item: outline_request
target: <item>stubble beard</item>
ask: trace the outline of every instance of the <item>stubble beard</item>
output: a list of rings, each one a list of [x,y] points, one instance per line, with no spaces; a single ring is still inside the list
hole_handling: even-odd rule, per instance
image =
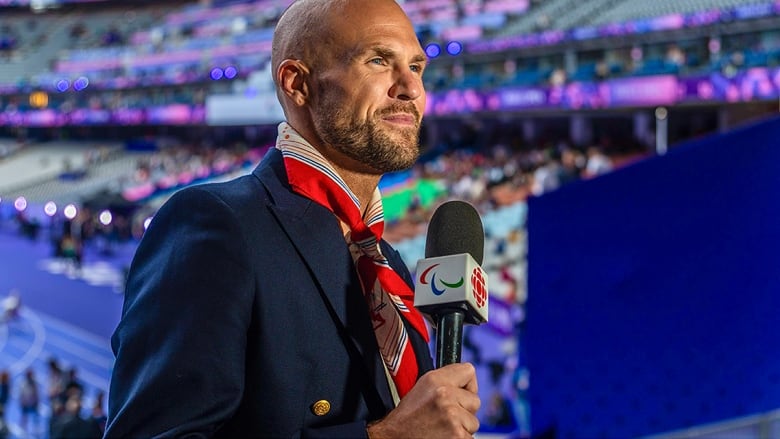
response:
[[[408,169],[418,160],[420,153],[419,138],[420,122],[419,112],[412,102],[398,103],[377,111],[367,121],[358,121],[353,117],[351,112],[335,99],[329,99],[326,92],[317,109],[319,117],[314,120],[315,129],[323,142],[342,154],[367,166],[380,173],[394,172]],[[393,130],[389,127],[383,127],[382,116],[398,113],[405,113],[415,116],[415,126]]]

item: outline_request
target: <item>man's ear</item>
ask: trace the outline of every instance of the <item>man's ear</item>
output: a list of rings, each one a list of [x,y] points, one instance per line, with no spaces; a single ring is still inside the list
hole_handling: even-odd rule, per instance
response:
[[[309,88],[306,81],[309,71],[307,67],[302,61],[298,60],[285,59],[280,64],[277,70],[277,78],[280,90],[294,105],[303,106],[309,98]]]

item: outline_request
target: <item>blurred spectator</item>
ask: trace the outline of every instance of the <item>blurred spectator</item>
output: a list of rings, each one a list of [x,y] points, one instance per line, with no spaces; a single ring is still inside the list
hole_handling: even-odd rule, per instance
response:
[[[596,79],[601,81],[609,78],[610,74],[610,70],[609,66],[605,60],[599,60],[595,66],[595,75]]]
[[[577,150],[569,147],[563,147],[561,153],[561,165],[558,179],[560,184],[563,185],[570,183],[579,179],[581,174],[581,170],[584,166],[584,162],[585,160]]]
[[[69,35],[72,40],[77,40],[83,37],[87,32],[87,28],[83,22],[78,22],[73,25],[70,30]]]
[[[16,31],[8,24],[3,24],[0,28],[0,55],[10,56],[13,51],[18,47],[18,37]]]
[[[50,357],[47,362],[48,374],[48,379],[47,394],[50,404],[53,405],[53,401],[61,399],[61,395],[64,394],[65,386],[65,377],[57,359],[53,357]]]
[[[51,415],[49,421],[49,437],[50,439],[55,437],[55,434],[59,434],[63,420],[63,417],[65,413],[65,405],[59,398],[55,398],[50,400],[50,405]]]
[[[534,30],[538,32],[542,32],[548,30],[551,24],[551,18],[546,14],[540,14],[536,19],[535,23]]]
[[[498,391],[495,391],[488,400],[483,421],[486,427],[503,430],[509,430],[515,428],[516,424],[512,415],[512,406],[510,401]]]
[[[84,394],[84,388],[77,377],[77,371],[76,367],[71,367],[68,371],[64,389],[61,399],[62,401],[66,402],[72,398],[76,397],[80,401]]]
[[[18,290],[14,289],[0,302],[0,323],[7,323],[14,320],[18,317],[21,307],[21,298]]]
[[[587,162],[584,170],[583,171],[583,178],[590,178],[610,172],[613,166],[611,160],[604,154],[599,146],[592,146],[587,149]]]
[[[561,166],[559,158],[554,155],[550,155],[548,161],[535,169],[533,176],[532,193],[537,196],[550,191],[557,189],[560,185]]]
[[[40,224],[37,218],[29,219],[25,213],[26,212],[22,211],[17,213],[16,220],[19,226],[21,233],[25,236],[34,241],[37,240],[38,235],[40,230]]]
[[[58,255],[71,263],[74,270],[80,270],[83,253],[83,248],[81,243],[74,238],[71,233],[65,233],[61,238],[58,245],[59,245]]]
[[[11,385],[10,380],[10,375],[8,371],[4,369],[0,373],[0,408],[6,407],[10,396]]]
[[[116,26],[112,26],[107,30],[106,30],[102,37],[102,44],[104,47],[117,46],[124,44],[124,38],[120,30]]]
[[[566,71],[562,68],[555,68],[550,75],[549,81],[550,85],[555,86],[561,86],[565,84],[567,80],[567,76]]]
[[[667,50],[665,61],[670,65],[678,69],[682,68],[686,63],[686,56],[684,51],[680,47],[675,44],[671,44]]]
[[[39,419],[39,393],[38,386],[33,369],[28,368],[25,373],[18,395],[21,412],[21,426],[24,431],[34,436],[37,434]],[[31,420],[31,426],[28,422],[28,419]]]
[[[81,397],[74,395],[67,399],[64,411],[52,424],[50,434],[50,439],[98,439],[102,437],[102,433],[96,422],[92,419],[84,418],[81,414]]]
[[[0,405],[0,439],[7,439],[11,437],[10,428],[5,418],[5,407]]]
[[[92,421],[96,423],[100,430],[102,435],[105,430],[107,419],[107,415],[104,408],[105,402],[105,392],[101,391],[96,395],[92,408],[91,417]]]
[[[728,60],[723,67],[722,70],[723,75],[730,78],[735,76],[744,65],[745,57],[743,51],[734,51],[728,59]]]

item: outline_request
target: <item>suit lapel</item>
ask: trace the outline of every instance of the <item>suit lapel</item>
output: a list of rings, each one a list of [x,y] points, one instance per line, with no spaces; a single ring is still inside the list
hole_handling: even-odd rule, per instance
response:
[[[319,286],[322,296],[334,317],[335,322],[346,336],[345,341],[354,345],[377,388],[380,397],[386,408],[394,405],[390,394],[372,326],[361,295],[361,289],[351,256],[343,238],[341,229],[335,216],[323,206],[292,192],[288,185],[281,153],[274,148],[267,155],[262,164],[255,169],[254,174],[264,185],[273,199],[268,206],[276,218]],[[311,239],[316,236],[326,239]]]

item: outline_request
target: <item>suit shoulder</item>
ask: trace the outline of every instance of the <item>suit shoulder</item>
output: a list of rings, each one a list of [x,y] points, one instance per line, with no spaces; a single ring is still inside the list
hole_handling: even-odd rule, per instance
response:
[[[250,174],[241,176],[225,182],[198,184],[184,188],[174,194],[168,202],[175,205],[182,203],[186,204],[207,202],[206,199],[211,198],[220,202],[232,208],[251,205],[262,201],[268,199],[268,194],[263,185],[259,183],[255,177]]]

